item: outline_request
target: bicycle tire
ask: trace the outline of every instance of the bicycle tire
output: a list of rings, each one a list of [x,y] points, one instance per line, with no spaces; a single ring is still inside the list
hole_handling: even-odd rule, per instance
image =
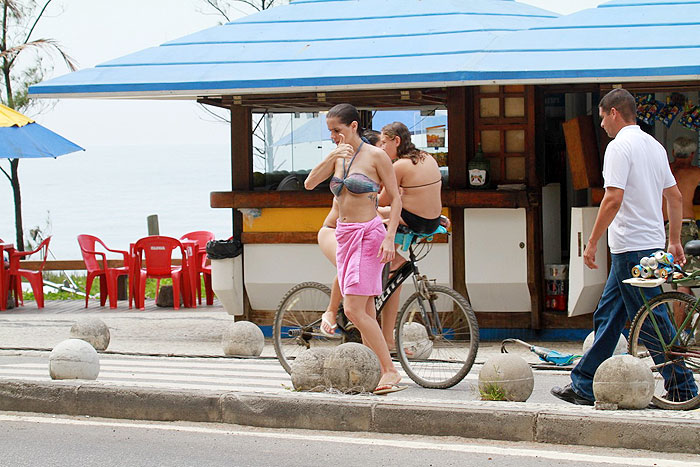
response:
[[[700,319],[694,318],[677,323],[673,311],[677,306],[681,310],[690,310],[698,300],[690,295],[679,292],[665,292],[653,298],[637,312],[631,324],[627,351],[632,355],[642,359],[652,370],[655,382],[653,404],[660,408],[674,410],[690,410],[700,406],[700,394],[690,398],[687,392],[682,393],[677,389],[668,390],[665,386],[665,380],[660,371],[670,367],[668,374],[670,382],[676,381],[679,377],[677,372],[690,370],[697,390],[698,376],[700,372],[700,335],[696,335]],[[658,322],[660,318],[665,316],[669,318],[674,329],[668,330],[668,342],[664,342],[664,347],[675,340],[675,344],[664,351],[653,348],[658,340],[649,314],[650,310],[654,313],[654,321]],[[700,306],[693,313],[697,316]]]
[[[476,317],[468,301],[460,294],[448,287],[428,284],[429,300],[422,299],[418,291],[408,298],[399,312],[395,329],[398,359],[407,375],[416,383],[427,388],[445,389],[456,385],[468,374],[475,360],[479,342],[479,330]],[[420,309],[421,301],[427,306],[426,311],[436,310],[441,326],[435,326],[429,323],[433,336],[431,337]],[[410,323],[417,323],[423,326],[414,326]]]
[[[274,345],[277,358],[287,373],[291,374],[291,362],[303,351],[309,348],[320,346],[331,346],[338,345],[341,340],[340,334],[337,338],[328,338],[319,333],[320,318],[329,305],[331,290],[323,284],[315,282],[304,282],[296,285],[285,294],[281,300],[275,314],[273,329]]]

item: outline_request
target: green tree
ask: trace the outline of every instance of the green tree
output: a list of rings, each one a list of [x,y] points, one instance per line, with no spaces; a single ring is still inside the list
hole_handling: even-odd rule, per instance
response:
[[[33,39],[34,31],[52,0],[43,0],[40,4],[33,0],[0,0],[1,13],[0,22],[0,65],[1,69],[0,84],[0,101],[6,106],[25,113],[34,103],[28,96],[28,87],[43,80],[44,75],[51,71],[51,66],[44,63],[41,59],[57,53],[72,72],[78,69],[73,59],[67,55],[57,41],[43,38]],[[15,211],[16,248],[24,250],[24,242],[19,175],[19,159],[10,159],[9,173],[0,165],[0,169],[12,185]],[[30,58],[30,51],[35,52]]]

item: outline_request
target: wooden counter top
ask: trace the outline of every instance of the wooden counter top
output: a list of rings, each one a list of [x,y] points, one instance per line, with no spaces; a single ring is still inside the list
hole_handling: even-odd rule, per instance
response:
[[[295,207],[330,207],[332,203],[332,194],[326,190],[320,191],[250,191],[216,192],[210,193],[210,204],[212,208],[272,208]],[[526,191],[511,192],[507,191],[485,190],[442,190],[442,200],[444,206],[454,208],[517,208],[529,206],[528,195]]]

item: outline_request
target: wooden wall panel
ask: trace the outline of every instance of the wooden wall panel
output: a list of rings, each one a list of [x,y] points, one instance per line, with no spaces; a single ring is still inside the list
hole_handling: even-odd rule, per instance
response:
[[[562,125],[565,138],[568,158],[571,171],[573,189],[578,190],[602,186],[602,177],[596,135],[593,121],[591,116],[579,116],[565,122]]]

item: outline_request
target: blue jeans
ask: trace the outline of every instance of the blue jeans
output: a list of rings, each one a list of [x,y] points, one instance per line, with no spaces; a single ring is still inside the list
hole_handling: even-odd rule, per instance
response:
[[[649,288],[640,288],[621,283],[623,279],[631,278],[631,269],[638,264],[641,258],[652,254],[659,249],[634,251],[611,255],[612,259],[611,268],[604,290],[594,315],[594,323],[595,337],[593,345],[572,371],[571,375],[573,391],[580,396],[590,400],[595,400],[592,388],[594,374],[601,363],[612,356],[617,343],[628,319],[632,320],[638,311],[644,304],[640,291],[641,289],[649,300],[662,292],[661,287]],[[681,368],[677,365],[666,365],[661,372],[665,381],[665,389],[673,394],[678,394],[685,398],[694,397],[697,393],[697,387],[691,371],[686,368]],[[667,313],[660,313],[658,308],[654,315],[665,341],[669,342],[674,328]],[[651,351],[660,349],[660,344],[655,337],[653,342],[645,342],[646,347]],[[644,332],[651,336],[657,336],[648,320],[645,320]],[[663,363],[663,356],[655,352],[650,352],[658,356],[653,359],[659,364]]]

